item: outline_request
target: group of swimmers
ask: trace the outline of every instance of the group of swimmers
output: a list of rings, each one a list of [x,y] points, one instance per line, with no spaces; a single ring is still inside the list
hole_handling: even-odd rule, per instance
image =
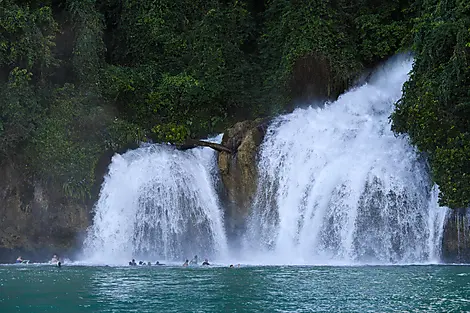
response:
[[[151,266],[152,264],[151,262],[147,262],[139,261],[138,265],[135,261],[135,259],[133,259],[129,262],[129,266],[135,266],[140,265],[140,266],[144,265]],[[159,266],[164,265],[166,264],[160,263],[158,260],[154,265]]]
[[[143,266],[147,265],[148,266],[152,266],[152,262],[146,262],[140,261],[136,264],[135,258],[128,262],[129,266],[136,266],[138,265]],[[196,254],[193,259],[190,262],[187,258],[182,266],[187,267],[191,265],[198,265],[198,257]],[[209,266],[211,265],[208,260],[207,258],[200,264],[203,266]],[[166,265],[158,261],[153,265]],[[230,264],[229,268],[233,268],[235,267],[233,264]],[[240,264],[237,264],[236,267],[241,267],[240,266]]]
[[[198,257],[196,254],[193,259],[190,262],[187,258],[185,261],[182,266],[185,267],[189,266],[190,265],[198,265]],[[208,266],[211,264],[208,261],[208,259],[205,259],[202,263],[203,266]]]
[[[153,264],[150,262],[138,261],[140,262],[136,263],[135,258],[128,262],[129,266],[137,266],[137,265],[141,266],[143,265],[152,266]],[[190,265],[198,265],[198,257],[196,254],[193,259],[191,261],[187,260],[184,262],[183,267],[186,267]],[[206,258],[202,264],[203,266],[207,266],[211,264],[208,261]],[[154,265],[158,266],[164,265],[166,264],[160,263],[158,260]]]
[[[55,253],[52,258],[49,262],[50,264],[54,264],[58,266],[59,267],[61,267],[61,262],[59,258]],[[17,264],[27,264],[31,261],[23,259],[22,256],[18,256],[18,257],[15,262]]]

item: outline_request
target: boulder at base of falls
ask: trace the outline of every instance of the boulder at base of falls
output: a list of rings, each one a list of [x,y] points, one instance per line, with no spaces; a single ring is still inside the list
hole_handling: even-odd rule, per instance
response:
[[[442,242],[442,261],[446,263],[470,263],[470,213],[465,210],[453,210],[444,227],[444,232]]]
[[[78,244],[90,221],[90,205],[74,203],[63,197],[61,190],[55,190],[48,188],[26,176],[13,162],[6,161],[0,167],[0,218],[0,263],[11,263],[20,255],[25,259],[29,259],[36,262],[49,260],[53,253],[65,256],[70,253],[74,245]]]
[[[225,214],[226,228],[228,235],[235,235],[244,227],[254,195],[256,191],[258,178],[257,169],[257,156],[258,148],[264,137],[269,121],[268,119],[258,119],[251,121],[245,121],[237,123],[232,127],[226,130],[221,143],[235,153],[220,152],[218,158],[218,164],[224,188],[222,199],[225,199],[226,214]]]

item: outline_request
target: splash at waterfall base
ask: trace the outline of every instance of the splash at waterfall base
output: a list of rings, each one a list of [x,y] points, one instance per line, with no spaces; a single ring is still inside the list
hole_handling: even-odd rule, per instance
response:
[[[401,94],[401,89],[411,68],[412,60],[399,56],[374,73],[366,83],[345,93],[336,101],[323,106],[300,109],[276,119],[270,125],[263,140],[246,130],[236,137],[235,155],[218,155],[207,148],[179,151],[163,145],[151,145],[114,157],[95,209],[95,218],[84,245],[84,258],[95,261],[124,262],[135,256],[180,261],[195,254],[222,261],[233,260],[254,264],[374,264],[435,263],[441,261],[443,232],[448,209],[438,205],[438,188],[430,182],[426,163],[404,137],[397,137],[391,132],[388,118]],[[249,162],[257,163],[257,168],[249,169]],[[249,153],[243,152],[244,143],[250,147]],[[227,135],[223,143],[231,143]],[[252,152],[260,144],[258,153]]]

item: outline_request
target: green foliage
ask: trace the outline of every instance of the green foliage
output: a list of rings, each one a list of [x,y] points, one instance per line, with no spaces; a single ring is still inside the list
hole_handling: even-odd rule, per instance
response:
[[[95,10],[95,0],[68,0],[67,7],[72,19],[73,29],[75,36],[72,63],[76,77],[77,75],[77,81],[89,88],[97,87],[99,83],[99,73],[102,63],[102,58],[104,50],[103,35],[102,31],[103,27],[102,18],[101,14]]]
[[[54,40],[57,30],[57,24],[52,15],[52,11],[49,6],[45,6],[35,9],[31,9],[27,6],[20,6],[9,0],[4,0],[0,2],[0,68],[4,68],[7,71],[15,67],[21,67],[34,72],[39,80],[46,73],[47,69],[56,63],[51,49],[55,46]]]
[[[203,136],[210,132],[219,131],[230,121],[239,118],[248,118],[261,111],[256,104],[256,92],[260,83],[260,75],[253,55],[244,51],[246,43],[253,37],[254,27],[253,17],[241,2],[231,2],[224,4],[217,1],[185,1],[179,2],[169,1],[149,2],[123,1],[121,14],[106,15],[109,19],[107,24],[116,28],[112,33],[107,47],[113,66],[106,67],[104,77],[105,93],[109,95],[129,121],[150,131],[149,135],[158,140],[167,140],[174,137],[183,140],[180,135],[191,136]],[[108,10],[117,4],[111,1],[105,3],[104,7]],[[173,129],[179,129],[175,133],[171,133]]]
[[[59,14],[66,7],[65,17],[61,25],[54,19],[52,7],[43,3],[39,4],[29,1],[23,4],[18,4],[11,1],[0,1],[0,161],[13,157],[16,162],[24,162],[23,166],[34,179],[45,181],[54,189],[60,185],[67,196],[83,199],[89,196],[94,180],[95,166],[100,155],[107,149],[117,149],[129,142],[144,138],[138,127],[117,117],[115,109],[108,105],[101,95],[99,87],[103,52],[101,17],[94,7],[94,1],[70,1],[66,3],[56,3],[55,11]],[[69,28],[69,20],[73,25],[74,48],[70,60],[61,55],[61,64],[56,54],[61,53],[55,49],[59,27]],[[68,84],[56,86],[51,78],[62,70],[59,65],[67,68],[71,63],[77,86]]]
[[[19,149],[31,136],[42,114],[41,107],[36,98],[33,86],[31,85],[32,73],[25,69],[15,67],[10,74],[7,82],[0,86],[0,155],[4,158],[10,153],[16,153]]]
[[[116,118],[104,107],[96,105],[97,99],[87,91],[81,90],[70,84],[65,84],[64,86],[55,90],[49,99],[50,103],[47,116],[42,119],[35,132],[34,136],[29,142],[27,150],[31,165],[40,178],[48,183],[60,184],[68,196],[83,199],[89,197],[95,178],[94,173],[97,162],[102,153],[108,149],[115,150],[128,143],[142,139],[142,135],[137,128]]]
[[[408,133],[413,144],[429,155],[434,180],[440,185],[440,202],[453,208],[469,207],[470,201],[470,186],[467,181],[470,174],[470,93],[468,87],[470,83],[470,5],[464,1],[450,1],[430,0],[422,2],[422,15],[417,21],[414,30],[415,37],[414,48],[416,56],[411,79],[404,87],[404,94],[392,116],[394,131],[401,133]]]
[[[47,117],[43,118],[27,150],[34,168],[42,180],[62,185],[69,196],[85,197],[89,192],[94,180],[94,166],[102,150],[101,146],[103,141],[100,131],[103,127],[103,121],[98,110],[88,103],[94,99],[90,99],[71,85],[67,85],[54,91],[50,99],[51,103]]]
[[[266,33],[263,37],[264,48],[269,55],[269,59],[274,59],[275,54],[279,56],[280,63],[274,63],[275,74],[274,79],[284,83],[291,73],[294,63],[301,57],[312,54],[320,54],[328,58],[328,62],[337,62],[331,66],[335,68],[337,78],[347,78],[360,68],[360,63],[354,57],[354,39],[347,35],[351,25],[346,22],[340,23],[340,11],[335,9],[326,1],[315,1],[295,2],[280,0],[269,1],[267,12]]]
[[[157,125],[152,128],[152,131],[157,139],[164,142],[180,143],[184,142],[184,140],[188,138],[189,133],[188,126],[184,125],[180,125],[173,123],[168,123],[161,125]]]
[[[147,102],[148,107],[152,109],[154,114],[160,118],[158,122],[163,123],[174,123],[180,121],[186,121],[187,126],[191,126],[195,117],[194,114],[198,112],[199,98],[204,95],[204,90],[198,81],[189,75],[181,74],[173,76],[165,74],[155,92],[148,93]],[[183,133],[189,135],[189,129],[187,127]],[[160,127],[158,132],[162,132]]]
[[[281,113],[311,84],[318,86],[317,92],[332,98],[349,85],[365,67],[370,67],[414,42],[416,62],[411,81],[405,87],[405,93],[393,117],[395,131],[409,133],[411,140],[422,150],[428,152],[434,177],[441,187],[443,203],[456,207],[468,205],[469,191],[464,179],[469,175],[469,91],[461,86],[469,86],[470,6],[464,1],[412,0],[310,0],[306,1],[270,0],[263,2],[251,0],[169,1],[93,0],[24,1],[0,0],[0,160],[16,157],[24,161],[32,177],[62,188],[64,194],[79,199],[89,197],[97,161],[106,150],[115,151],[130,143],[148,139],[176,143],[220,131],[236,121]]]
[[[314,0],[302,1],[270,0],[265,15],[266,23],[265,32],[260,39],[264,58],[263,66],[266,70],[265,87],[274,94],[281,92],[274,101],[286,101],[284,94],[288,94],[290,98],[295,97],[287,84],[293,76],[305,76],[302,80],[295,83],[307,84],[312,80],[318,79],[317,84],[324,84],[327,90],[326,97],[332,97],[347,87],[363,68],[373,65],[384,58],[397,52],[405,41],[411,25],[408,21],[413,12],[408,9],[411,1],[384,1],[360,0],[348,1],[344,0],[332,1]],[[307,64],[301,64],[295,73],[294,66],[303,59]]]

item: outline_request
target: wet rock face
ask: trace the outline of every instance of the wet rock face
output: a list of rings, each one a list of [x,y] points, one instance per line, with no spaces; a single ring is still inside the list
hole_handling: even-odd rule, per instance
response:
[[[337,74],[331,66],[331,61],[326,57],[322,55],[313,53],[297,59],[293,65],[291,77],[288,82],[289,97],[296,103],[312,103],[316,101],[321,103],[327,100],[334,100],[343,92],[347,89],[351,82]],[[289,106],[288,111],[294,110],[294,102]]]
[[[219,153],[218,160],[218,164],[224,188],[224,195],[226,211],[225,217],[227,234],[234,236],[242,229],[249,214],[252,201],[256,191],[258,179],[257,164],[256,160],[259,146],[263,140],[267,127],[268,119],[258,119],[253,121],[244,121],[236,124],[225,132],[222,143],[233,151],[233,154],[223,152]]]
[[[90,209],[89,205],[73,203],[61,196],[59,191],[49,190],[40,184],[25,177],[15,166],[12,162],[5,162],[0,168],[0,217],[0,261],[15,261],[10,259],[12,254],[21,253],[24,258],[30,258],[34,256],[67,250],[77,243],[78,238],[86,229],[90,222]]]
[[[467,210],[453,210],[444,227],[444,230],[442,246],[442,261],[448,263],[470,263],[470,212]]]

